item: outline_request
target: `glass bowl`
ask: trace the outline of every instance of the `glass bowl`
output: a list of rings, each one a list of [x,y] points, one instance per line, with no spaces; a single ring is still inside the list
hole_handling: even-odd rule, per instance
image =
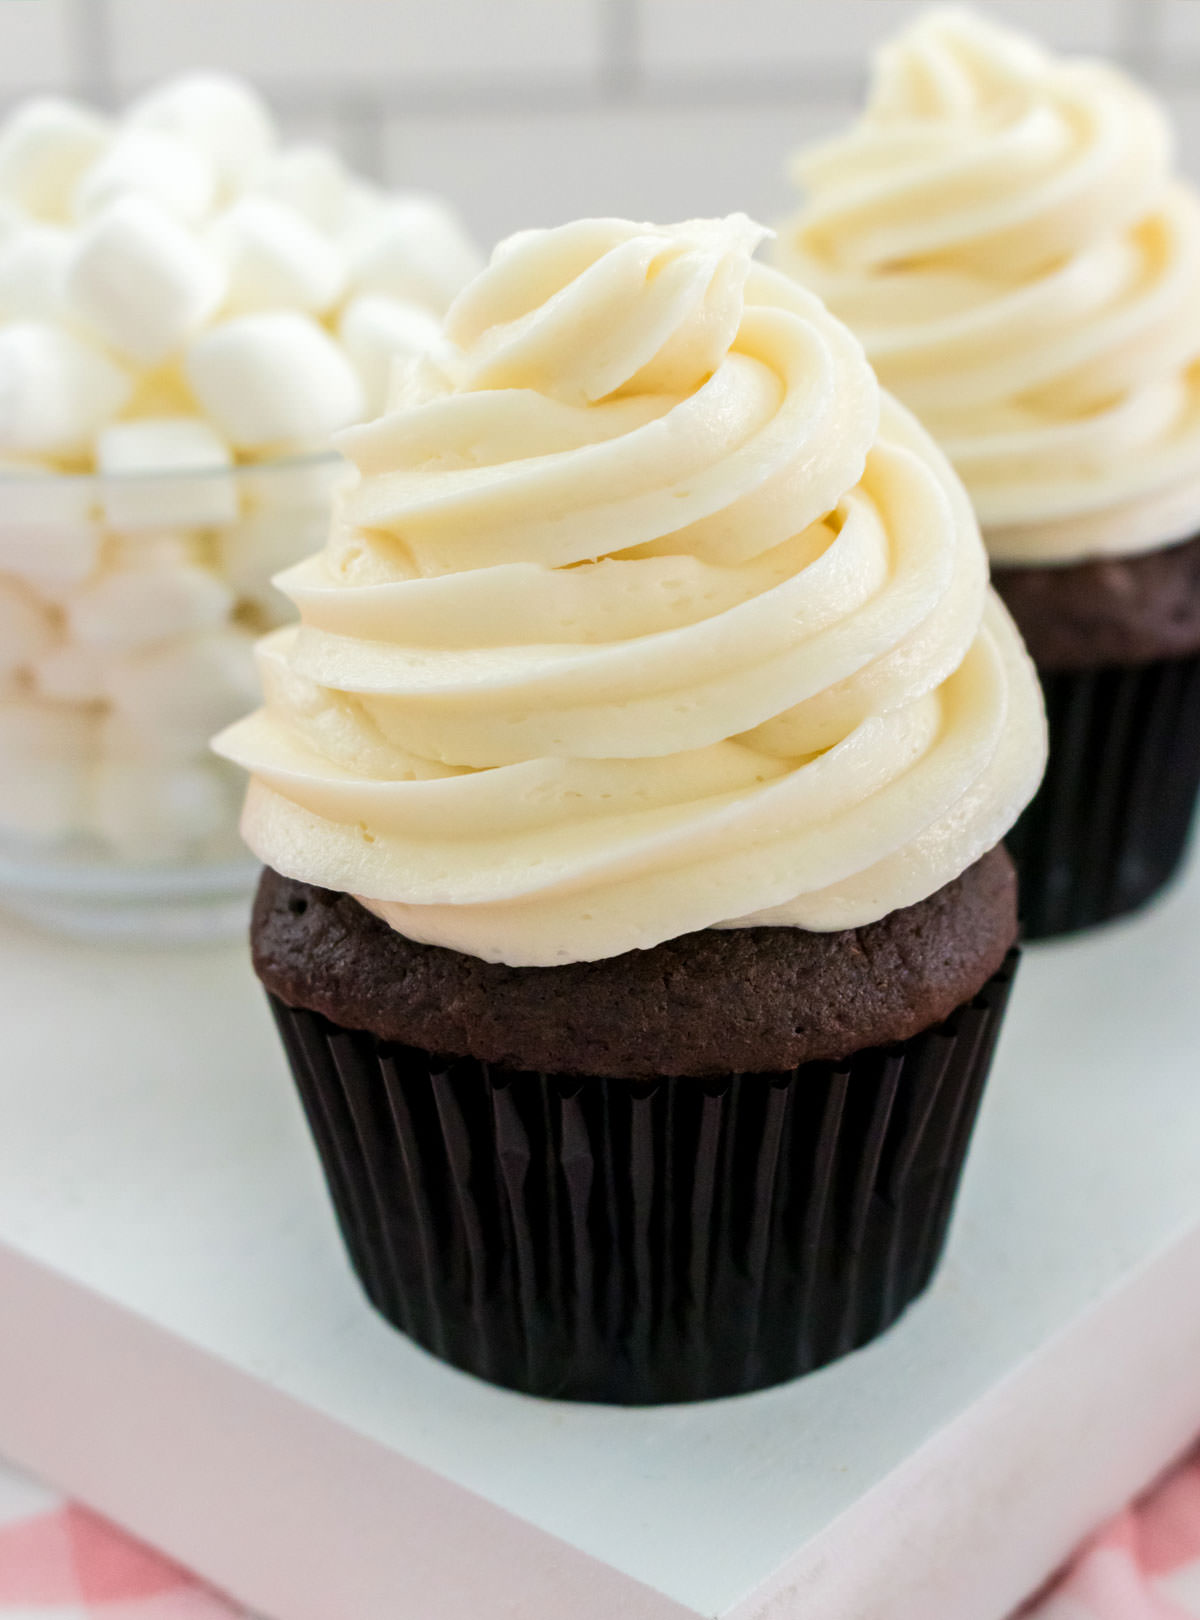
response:
[[[289,605],[269,582],[276,572],[323,546],[327,535],[333,488],[345,463],[332,451],[232,467],[118,475],[62,474],[10,464],[0,467],[0,906],[46,926],[95,939],[185,942],[226,937],[243,930],[256,870],[236,831],[243,785],[236,771],[208,751],[210,736],[259,700],[251,650],[258,636],[291,616]]]

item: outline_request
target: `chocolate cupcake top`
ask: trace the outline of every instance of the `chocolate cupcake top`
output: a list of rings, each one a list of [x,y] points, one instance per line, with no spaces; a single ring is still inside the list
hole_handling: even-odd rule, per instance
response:
[[[1056,59],[1037,45],[966,11],[940,8],[920,19],[878,54],[865,115],[848,133],[797,155],[793,171],[807,194],[802,211],[781,229],[777,261],[820,294],[859,335],[881,378],[929,427],[968,484],[994,559],[1003,563],[1058,564],[1094,556],[1138,553],[1186,538],[1200,520],[1200,196],[1172,174],[1171,132],[1153,100],[1128,77],[1101,62]]]
[[[253,850],[280,874],[353,895],[408,938],[520,967],[598,960],[716,925],[785,925],[826,932],[866,924],[935,893],[995,845],[1032,795],[1044,766],[1044,717],[1032,669],[1004,608],[987,590],[985,556],[967,496],[933,442],[879,387],[859,345],[810,293],[750,260],[763,230],[741,217],[665,227],[597,220],[512,237],[450,309],[444,343],[400,377],[386,416],[341,438],[352,468],[325,552],[280,578],[303,620],[262,644],[266,708],[222,735],[218,748],[253,773],[242,829]]]

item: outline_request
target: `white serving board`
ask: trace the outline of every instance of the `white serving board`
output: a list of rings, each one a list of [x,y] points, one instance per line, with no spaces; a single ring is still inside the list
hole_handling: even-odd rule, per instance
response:
[[[834,1367],[772,1392],[699,1406],[626,1411],[540,1402],[499,1391],[439,1364],[384,1325],[366,1306],[345,1262],[297,1101],[244,949],[112,952],[51,940],[15,923],[0,926],[0,1453],[77,1495],[276,1620],[1000,1620],[1099,1518],[1148,1481],[1200,1427],[1200,863],[1180,890],[1141,920],[1026,955],[972,1155],[946,1261],[931,1293],[883,1340]]]

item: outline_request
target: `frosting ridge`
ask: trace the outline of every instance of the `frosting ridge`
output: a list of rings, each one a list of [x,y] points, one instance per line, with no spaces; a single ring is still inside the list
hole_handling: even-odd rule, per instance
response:
[[[1036,680],[1013,626],[986,584],[986,560],[968,498],[915,419],[881,392],[859,345],[810,293],[750,259],[763,231],[738,216],[662,228],[601,219],[511,238],[448,312],[444,341],[398,379],[387,415],[340,437],[351,465],[326,550],[278,578],[302,620],[261,644],[265,708],[223,734],[217,747],[253,774],[242,829],[254,852],[283,874],[352,893],[407,936],[520,966],[598,959],[709,926],[757,923],[830,930],[868,922],[935,892],[996,844],[1032,795],[1044,764],[1044,724]]]
[[[1200,195],[1172,174],[1172,134],[1153,99],[1121,71],[1097,61],[1056,58],[1032,42],[959,8],[940,8],[924,16],[878,53],[866,112],[849,132],[797,154],[792,171],[806,193],[802,210],[781,229],[775,260],[820,295],[862,340],[882,382],[916,411],[950,457],[972,494],[994,560],[1055,563],[1152,549],[1195,532],[1200,506]]]

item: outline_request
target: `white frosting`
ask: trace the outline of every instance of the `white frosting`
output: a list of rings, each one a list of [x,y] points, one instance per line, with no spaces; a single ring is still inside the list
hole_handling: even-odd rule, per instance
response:
[[[267,706],[219,738],[218,750],[253,773],[242,829],[254,852],[282,873],[353,893],[408,936],[521,966],[603,958],[709,926],[752,922],[828,930],[864,924],[934,893],[999,841],[1033,793],[1044,765],[1044,720],[1035,678],[1013,626],[986,586],[986,558],[965,492],[923,429],[880,390],[858,344],[814,297],[749,258],[764,232],[738,216],[665,228],[601,220],[512,237],[449,310],[444,345],[413,367],[391,412],[339,439],[358,474],[341,493],[329,547],[278,580],[303,618],[261,646]]]
[[[781,229],[777,262],[819,293],[861,338],[882,382],[917,412],[951,458],[973,497],[993,558],[1006,563],[1063,563],[1095,555],[1135,553],[1184,538],[1200,521],[1200,196],[1171,175],[1172,141],[1163,116],[1145,92],[1112,66],[1054,58],[1036,45],[965,11],[950,8],[926,15],[878,54],[867,112],[849,133],[798,155],[793,168],[807,195],[802,212]]]

